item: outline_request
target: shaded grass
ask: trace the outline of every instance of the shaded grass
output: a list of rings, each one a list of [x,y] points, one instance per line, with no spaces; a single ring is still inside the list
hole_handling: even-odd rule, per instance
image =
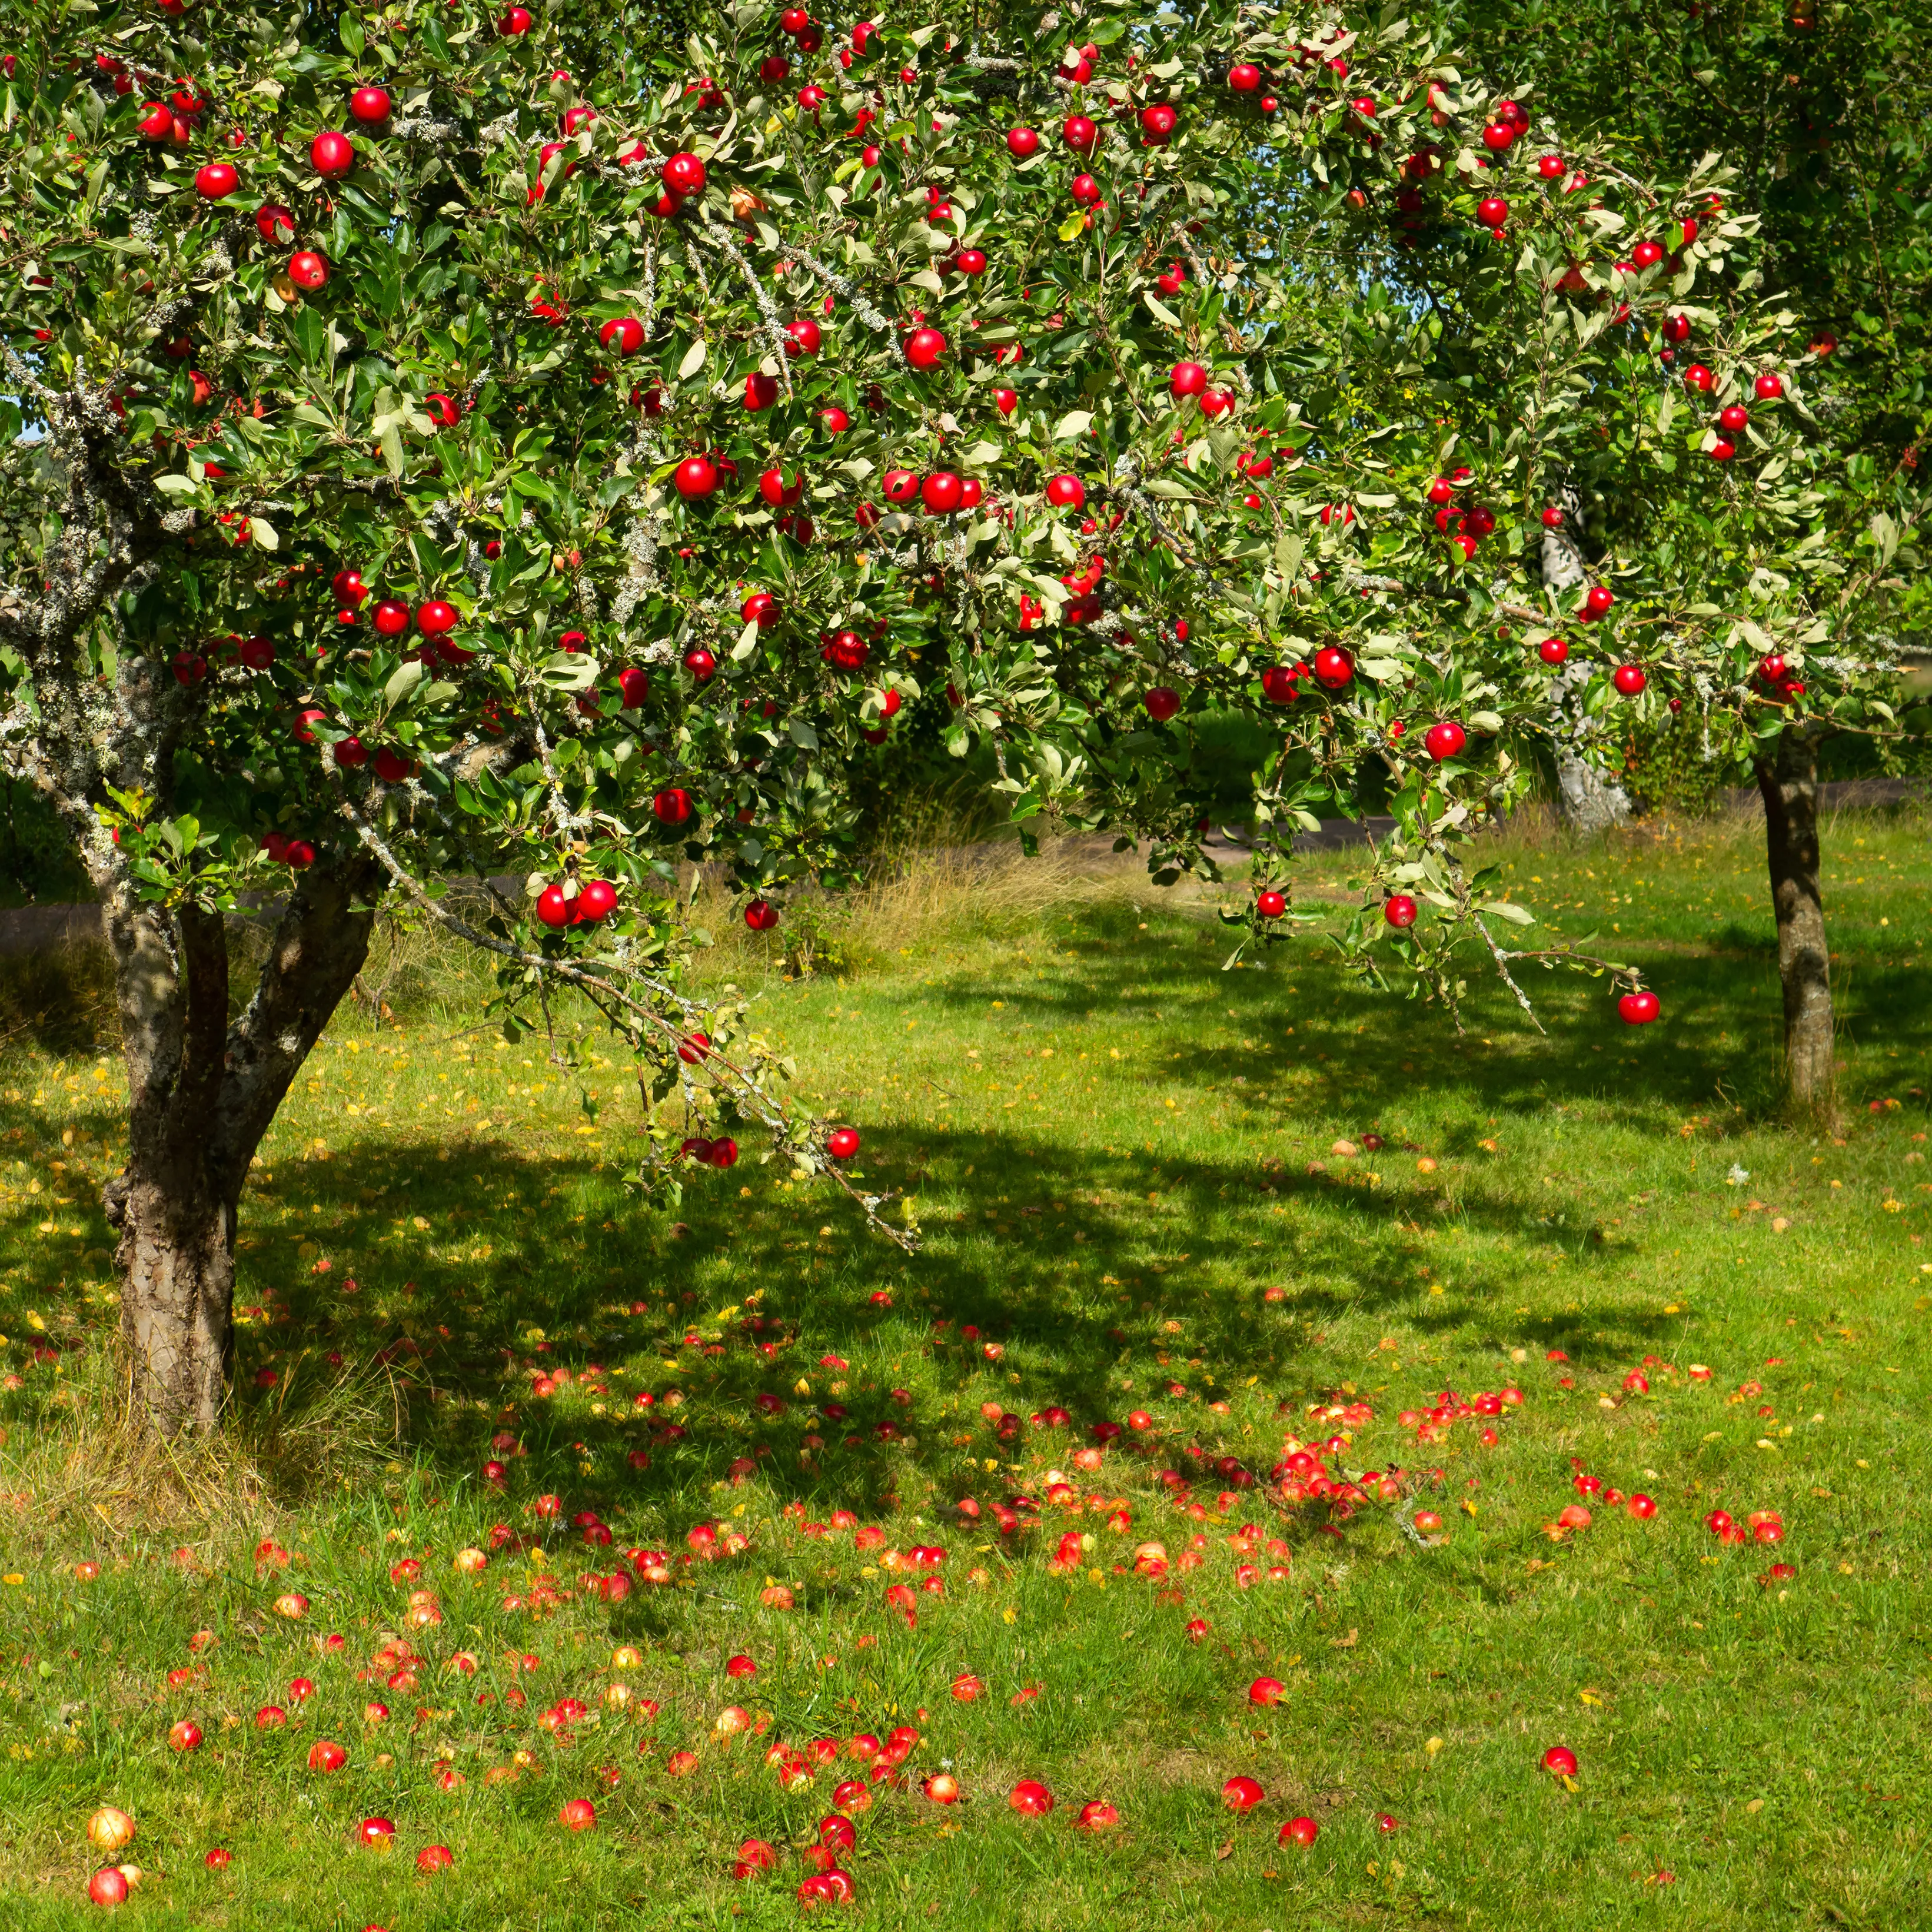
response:
[[[971,877],[915,875],[857,914],[859,973],[788,984],[734,942],[718,970],[759,989],[814,1100],[864,1130],[866,1178],[914,1192],[927,1246],[910,1261],[866,1240],[834,1195],[751,1164],[693,1185],[675,1228],[632,1204],[622,1065],[589,1066],[580,1084],[446,1012],[403,1004],[400,1028],[345,1012],[273,1136],[244,1207],[239,1405],[254,1442],[380,1375],[406,1392],[401,1443],[386,1466],[302,1485],[265,1453],[232,1508],[130,1508],[68,1479],[111,1364],[94,1342],[112,1318],[94,1187],[115,1158],[115,1068],[22,1054],[0,1070],[8,1179],[2,1329],[22,1386],[0,1398],[0,1807],[8,1923],[82,1918],[86,1810],[108,1797],[141,1819],[142,1916],[162,1925],[788,1924],[796,1879],[740,1888],[728,1875],[740,1837],[808,1840],[832,1781],[788,1794],[752,1750],[708,1742],[719,1708],[742,1703],[788,1740],[916,1724],[916,1773],[951,1760],[970,1801],[951,1814],[897,1792],[860,1819],[854,1924],[1266,1925],[1619,1924],[1910,1924],[1919,1917],[1923,1650],[1928,1264],[1922,824],[1869,818],[1833,828],[1827,898],[1847,1002],[1841,1134],[1795,1137],[1774,1121],[1775,983],[1749,829],[1716,824],[1585,848],[1520,837],[1502,858],[1569,932],[1609,922],[1664,993],[1666,1022],[1628,1033],[1589,982],[1538,980],[1544,1037],[1479,985],[1459,1036],[1442,1013],[1344,986],[1313,934],[1224,975],[1208,908],[1121,877],[1075,902]],[[1372,1406],[1340,1462],[1438,1470],[1450,1540],[1418,1550],[1382,1508],[1281,1513],[1203,1468],[1226,1455],[1265,1474],[1283,1442],[1334,1433],[1330,1400]],[[984,1403],[1158,1425],[1076,1486],[1129,1506],[1132,1528],[1048,1508],[1038,1532],[1000,1537],[991,1505],[1069,1466],[1078,1436],[1031,1426],[1002,1442]],[[694,1522],[736,1524],[752,1548],[613,1605],[578,1586],[614,1558],[527,1514],[540,1492],[598,1512],[625,1545],[680,1550]],[[946,1546],[945,1594],[891,1616],[874,1554],[802,1533],[787,1504]],[[415,1689],[356,1681],[406,1604],[389,1566],[407,1552],[441,1604]],[[1486,1448],[1466,1423],[1422,1445],[1397,1412],[1510,1384],[1526,1396]],[[1660,1505],[1649,1524],[1601,1508],[1587,1533],[1552,1540],[1576,1462]],[[1117,1568],[1149,1537],[1178,1556],[1193,1534],[1208,1544],[1174,1602]],[[1698,1525],[1713,1505],[1783,1512],[1782,1546],[1726,1550]],[[500,1520],[541,1540],[471,1582],[449,1561]],[[1289,1577],[1239,1588],[1227,1534],[1250,1522]],[[291,1625],[269,1608],[287,1577],[252,1560],[262,1534],[288,1548],[310,1614]],[[251,1723],[299,1670],[319,1687],[285,1731]],[[1004,1803],[1016,1777],[1044,1778],[1060,1808],[1030,1824]],[[501,1607],[538,1569],[572,1594],[546,1616]],[[532,1720],[566,1693],[592,1710],[566,1746]],[[1070,1828],[1082,1800],[1117,1802],[1124,1832],[1092,1840]],[[650,1726],[601,1702],[614,1675],[662,1707]],[[351,1848],[364,1812],[397,1818],[396,1855]],[[506,1494],[477,1478],[496,1431],[517,1439]],[[406,1852],[433,1840],[455,1850],[454,1874],[418,1880]],[[1237,1771],[1270,1795],[1238,1822],[1216,1800]],[[168,1691],[200,1629],[218,1634],[202,1678]],[[1538,1769],[1559,1741],[1582,1760],[1574,1793]],[[598,1831],[566,1837],[556,1805],[594,1795]],[[334,1779],[304,1768],[318,1735],[351,1746]],[[182,1714],[208,1733],[192,1760],[161,1743]],[[1274,1842],[1298,1812],[1322,1822],[1312,1852]],[[1067,1526],[1095,1538],[1071,1570],[1048,1568]],[[1188,1474],[1198,1520],[1165,1497],[1161,1468]],[[1266,1712],[1244,1696],[1259,1671],[1288,1689]],[[539,1399],[530,1371],[563,1366],[578,1379]],[[946,1688],[966,1668],[988,1694],[962,1705]]]

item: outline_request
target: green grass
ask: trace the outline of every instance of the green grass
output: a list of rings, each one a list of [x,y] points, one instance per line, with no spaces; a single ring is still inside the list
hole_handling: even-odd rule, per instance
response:
[[[862,1127],[866,1180],[913,1193],[926,1245],[911,1259],[866,1234],[838,1194],[754,1164],[694,1184],[674,1227],[633,1204],[623,1067],[597,1066],[593,1132],[573,1082],[451,1010],[406,1006],[399,1028],[341,1018],[275,1131],[244,1205],[238,1441],[278,1487],[250,1486],[241,1451],[205,1514],[152,1520],[118,1488],[96,1424],[113,1311],[95,1189],[116,1159],[117,1066],[20,1047],[0,1068],[5,1353],[22,1385],[0,1396],[0,1923],[39,1928],[87,1918],[86,1816],[106,1800],[140,1820],[138,1924],[454,1929],[784,1924],[833,1774],[786,1792],[764,1748],[916,1725],[910,1780],[859,1818],[850,1924],[1023,1927],[1906,1924],[1922,1921],[1928,1534],[1928,1040],[1923,818],[1870,817],[1831,828],[1826,895],[1843,1006],[1844,1126],[1813,1138],[1778,1125],[1770,920],[1750,828],[1688,826],[1588,848],[1522,842],[1504,854],[1518,896],[1648,967],[1666,1021],[1628,1032],[1594,982],[1533,976],[1544,1036],[1476,974],[1462,1035],[1438,1010],[1354,991],[1312,934],[1228,974],[1208,909],[1127,880],[1030,910],[1009,878],[901,896],[854,931],[848,980],[776,980],[744,952],[724,961],[798,1057],[804,1090]],[[1222,1487],[1208,1464],[1232,1455],[1264,1478],[1283,1444],[1346,1427],[1311,1406],[1370,1405],[1338,1464],[1420,1472],[1449,1537],[1418,1548],[1378,1502],[1346,1519]],[[751,1547],[611,1604],[580,1586],[629,1546],[670,1551],[702,1520],[736,1526]],[[892,1613],[875,1552],[800,1532],[845,1508],[897,1547],[944,1546],[945,1592]],[[536,1496],[600,1513],[616,1546],[587,1550],[565,1520],[473,1579],[451,1565],[500,1522],[537,1538]],[[404,1622],[408,1555],[440,1604],[413,1689],[358,1677]],[[1002,1537],[991,1508],[1055,1469],[1132,1517],[1044,1506],[1038,1528]],[[1659,1504],[1648,1523],[1596,1502],[1588,1529],[1552,1538],[1576,1466]],[[1399,1414],[1515,1385],[1522,1406],[1421,1444]],[[1158,1428],[1084,1474],[1069,1460],[1086,1424],[1144,1406]],[[1781,1546],[1725,1547],[1700,1526],[1712,1508],[1781,1513]],[[1205,1561],[1154,1585],[1122,1569],[1144,1540],[1177,1558],[1199,1535]],[[400,1431],[374,1462],[334,1453],[386,1402]],[[730,1859],[748,1834],[781,1846],[776,1876],[734,1884]],[[981,1405],[1075,1419],[999,1441]],[[317,1687],[281,1730],[252,1721],[300,1673]],[[950,1761],[969,1801],[947,1811],[922,1798],[919,1780]],[[497,1430],[521,1443],[502,1496],[478,1474]],[[1043,1779],[1058,1808],[1028,1821],[1005,1802],[1018,1778]],[[534,1720],[565,1695],[590,1707],[566,1744]],[[728,1704],[769,1721],[763,1738],[711,1741]],[[1261,1580],[1240,1588],[1229,1534],[1252,1524]],[[389,1855],[353,1844],[364,1814],[396,1820]],[[1268,1794],[1245,1819],[1219,1802],[1238,1772]],[[1119,1806],[1115,1833],[1072,1828],[1093,1797]],[[1558,1742],[1581,1760],[1574,1790],[1539,1768]],[[319,1736],[350,1747],[332,1778],[305,1768]],[[1067,1527],[1094,1539],[1072,1570],[1048,1567]],[[560,1804],[596,1798],[596,1831],[564,1832]],[[413,1852],[448,1844],[454,1870],[419,1878]],[[1321,1823],[1312,1850],[1275,1842],[1298,1814]],[[262,1534],[295,1553],[291,1571],[256,1570]],[[298,1624],[271,1610],[292,1577],[310,1605]],[[191,1757],[164,1742],[184,1715],[206,1733]],[[578,1378],[539,1399],[530,1370],[547,1364]],[[529,1610],[532,1574],[554,1576],[564,1600]],[[1287,1686],[1270,1710],[1246,1700],[1257,1674]],[[1156,1480],[1187,1472],[1197,1520]]]

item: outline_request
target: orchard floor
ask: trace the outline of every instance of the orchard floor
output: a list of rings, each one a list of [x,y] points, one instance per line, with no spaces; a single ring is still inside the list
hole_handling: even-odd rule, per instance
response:
[[[123,1916],[152,1928],[536,1928],[789,1925],[807,1846],[854,1759],[786,1790],[766,1748],[915,1726],[919,1742],[855,1824],[854,1927],[1888,1926],[1932,1918],[1924,1873],[1932,1226],[1925,818],[1844,819],[1826,839],[1846,1107],[1835,1133],[1776,1124],[1771,925],[1750,827],[1684,826],[1586,848],[1521,842],[1505,854],[1519,896],[1647,965],[1666,1018],[1626,1030],[1594,982],[1534,976],[1543,1037],[1474,969],[1465,1035],[1437,1009],[1356,992],[1328,964],[1318,929],[1233,973],[1208,910],[1122,877],[1059,897],[934,888],[851,938],[849,973],[788,983],[747,952],[724,960],[798,1057],[802,1088],[862,1128],[865,1179],[913,1192],[926,1246],[910,1259],[866,1232],[830,1184],[794,1185],[754,1159],[691,1186],[675,1226],[634,1204],[622,1067],[569,1079],[463,1012],[418,1005],[383,1028],[345,1012],[278,1126],[243,1209],[238,1440],[280,1487],[216,1486],[157,1522],[117,1486],[94,1412],[114,1311],[96,1192],[118,1141],[118,1066],[14,1042],[0,1066],[0,1330],[20,1386],[0,1396],[0,1924],[34,1929],[83,1922],[94,1805],[130,1811],[145,1880]],[[1224,1456],[1266,1478],[1284,1442],[1343,1436],[1335,1468],[1416,1470],[1447,1537],[1421,1546],[1379,1501],[1340,1521],[1214,1474]],[[632,1547],[668,1552],[676,1581],[610,1602],[586,1586]],[[1419,1438],[1400,1414],[1510,1388],[1522,1401]],[[1156,1425],[1076,1468],[1090,1425],[1140,1408]],[[1725,1546],[1702,1522],[1776,1510],[1783,1542]],[[687,1532],[708,1520],[748,1540],[742,1554],[684,1564]],[[501,1522],[531,1540],[469,1575],[452,1563]],[[1578,1469],[1658,1503],[1645,1521],[1572,1486]],[[843,1509],[884,1532],[883,1550],[806,1532]],[[775,1874],[734,1882],[746,1837],[778,1847]],[[348,1440],[380,1408],[399,1430],[372,1460]],[[895,1576],[883,1552],[943,1546],[943,1568]],[[1051,1789],[1051,1816],[1016,1815],[1007,1794],[1025,1778]],[[498,1431],[517,1443],[500,1493],[479,1474]],[[994,1505],[1039,1499],[1039,1527],[1001,1534]],[[406,1628],[410,1590],[433,1591],[440,1624]],[[1266,1792],[1245,1816],[1221,1802],[1237,1774]],[[713,1721],[735,1704],[758,1733],[720,1743]],[[413,1672],[372,1664],[389,1638],[413,1642]],[[936,1573],[908,1620],[885,1592]],[[1118,1808],[1112,1832],[1076,1828],[1089,1799]],[[395,1821],[387,1852],[357,1843],[367,1815]],[[943,1767],[964,1792],[950,1809],[921,1795]],[[1147,1541],[1166,1547],[1164,1581],[1132,1574]],[[599,1550],[569,1526],[589,1508],[615,1537]],[[332,1775],[307,1768],[321,1738],[347,1748]],[[558,1808],[584,1796],[598,1822],[573,1835]],[[1580,1763],[1567,1785],[1540,1768],[1559,1744]],[[1294,1816],[1317,1821],[1312,1846],[1276,1840]]]

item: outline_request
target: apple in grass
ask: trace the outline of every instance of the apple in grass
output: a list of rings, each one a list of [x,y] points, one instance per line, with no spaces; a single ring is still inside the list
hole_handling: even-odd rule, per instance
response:
[[[1020,1780],[1012,1788],[1009,1800],[1010,1808],[1024,1816],[1038,1816],[1047,1815],[1054,1809],[1054,1801],[1048,1789],[1040,1781],[1030,1779]]]
[[[1223,1786],[1222,1797],[1224,1807],[1239,1814],[1246,1814],[1263,1802],[1266,1794],[1260,1783],[1251,1777],[1240,1774],[1229,1778]]]
[[[1568,1747],[1559,1745],[1550,1748],[1545,1754],[1542,1760],[1543,1767],[1553,1775],[1562,1778],[1575,1777],[1578,1769],[1578,1761],[1574,1752]]]
[[[576,1833],[593,1828],[598,1821],[594,1803],[586,1798],[578,1798],[566,1801],[560,1809],[559,1821],[566,1828]]]
[[[94,1873],[88,1882],[88,1894],[93,1904],[107,1909],[115,1909],[127,1902],[131,1890],[127,1877],[117,1866],[104,1866]]]
[[[1305,1847],[1312,1846],[1316,1841],[1319,1828],[1316,1821],[1306,1816],[1298,1816],[1285,1822],[1278,1834],[1277,1844],[1284,1845],[1292,1844]]]
[[[88,1840],[98,1850],[110,1855],[118,1852],[134,1838],[136,1828],[133,1817],[116,1807],[103,1805],[90,1816],[86,1828]]]
[[[1109,1802],[1097,1800],[1089,1802],[1082,1808],[1076,1820],[1076,1828],[1090,1832],[1115,1829],[1119,1825],[1119,1814],[1117,1808]]]

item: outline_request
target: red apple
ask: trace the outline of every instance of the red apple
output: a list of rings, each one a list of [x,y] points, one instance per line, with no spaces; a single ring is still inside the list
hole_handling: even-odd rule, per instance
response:
[[[1089,1802],[1082,1807],[1076,1821],[1076,1828],[1089,1832],[1116,1828],[1119,1822],[1119,1814],[1117,1808],[1109,1802],[1096,1800]]]
[[[1238,1814],[1246,1814],[1263,1802],[1266,1792],[1256,1779],[1243,1774],[1230,1778],[1224,1785],[1222,1796],[1224,1806]]]
[[[327,130],[316,135],[310,148],[310,160],[316,172],[326,179],[339,178],[348,174],[355,165],[356,152],[350,140],[340,132]]]
[[[860,1144],[860,1137],[856,1130],[848,1128],[840,1128],[833,1130],[827,1137],[826,1145],[828,1154],[832,1159],[841,1162],[851,1159],[858,1153]]]
[[[1640,1025],[1652,1023],[1660,1016],[1660,1003],[1657,994],[1647,988],[1625,993],[1619,999],[1617,1007],[1620,1016],[1627,1024]]]
[[[222,200],[235,193],[241,184],[238,170],[229,163],[215,162],[204,164],[197,171],[193,180],[196,193],[203,200],[212,201]]]
[[[1577,1774],[1578,1762],[1574,1752],[1567,1747],[1559,1745],[1552,1747],[1546,1752],[1542,1761],[1543,1767],[1553,1774],[1561,1777],[1574,1777]]]
[[[1425,735],[1424,746],[1431,759],[1439,763],[1451,759],[1461,754],[1466,744],[1466,734],[1459,722],[1445,720],[1434,724]]]
[[[128,1902],[130,1889],[128,1880],[118,1867],[106,1865],[94,1873],[88,1883],[88,1894],[92,1903],[104,1908],[114,1909]]]
[[[1044,1816],[1053,1810],[1054,1800],[1046,1786],[1036,1780],[1022,1780],[1014,1786],[1010,1795],[1010,1806],[1016,1811],[1027,1816]]]
[[[1286,1822],[1280,1828],[1276,1842],[1280,1844],[1294,1844],[1305,1847],[1314,1845],[1318,1834],[1318,1827],[1316,1821],[1306,1816],[1298,1816]]]
[[[588,1799],[579,1798],[566,1801],[560,1810],[560,1822],[572,1832],[584,1832],[594,1828],[598,1816],[593,1803]]]
[[[1408,894],[1391,894],[1384,902],[1383,916],[1389,926],[1399,930],[1406,930],[1414,924],[1419,910],[1417,901]]]

